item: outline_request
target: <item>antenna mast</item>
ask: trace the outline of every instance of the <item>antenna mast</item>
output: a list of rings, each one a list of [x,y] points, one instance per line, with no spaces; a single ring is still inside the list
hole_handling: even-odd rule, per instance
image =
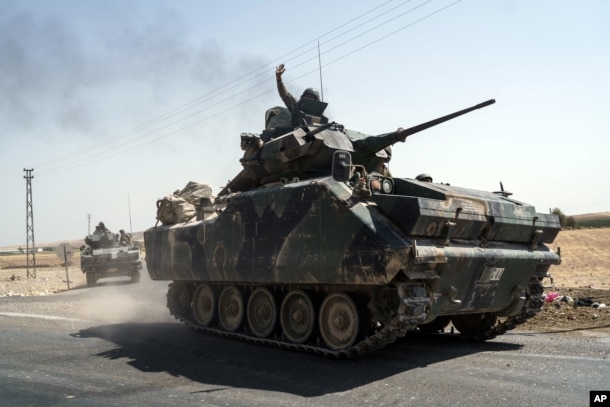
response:
[[[129,215],[130,233],[131,234],[133,234],[132,227],[131,210],[130,204],[130,200],[129,193],[128,194],[128,199]]]
[[[320,83],[320,89],[321,101],[324,101],[323,94],[322,72],[321,57],[320,50],[320,46],[319,39],[317,43],[318,45],[318,53],[319,65]]]

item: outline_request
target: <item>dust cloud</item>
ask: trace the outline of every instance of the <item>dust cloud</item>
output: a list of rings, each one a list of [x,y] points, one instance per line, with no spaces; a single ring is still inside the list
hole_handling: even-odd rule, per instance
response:
[[[78,311],[79,317],[85,320],[94,320],[111,324],[122,323],[156,323],[177,321],[170,315],[166,305],[166,295],[168,282],[156,282],[149,279],[145,270],[141,272],[141,283],[133,284],[121,278],[99,280],[99,286],[91,289],[92,293],[91,298],[87,300],[87,304]]]

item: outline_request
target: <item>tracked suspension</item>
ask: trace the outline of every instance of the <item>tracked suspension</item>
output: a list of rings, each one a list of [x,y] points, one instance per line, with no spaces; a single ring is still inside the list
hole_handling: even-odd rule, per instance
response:
[[[424,282],[396,283],[396,291],[398,300],[395,304],[390,301],[395,311],[390,315],[374,308],[372,313],[382,322],[366,336],[346,349],[334,350],[325,346],[322,339],[318,336],[304,343],[294,343],[286,339],[284,334],[266,337],[258,337],[243,329],[230,332],[219,324],[202,326],[192,314],[193,294],[197,285],[172,282],[169,287],[167,295],[168,308],[173,316],[196,331],[213,334],[223,337],[240,340],[260,345],[269,346],[337,358],[353,358],[369,354],[381,349],[414,330],[426,319],[430,304],[430,300]],[[460,337],[472,341],[482,341],[492,339],[524,323],[539,312],[543,304],[543,292],[539,280],[533,277],[528,286],[526,304],[518,314],[497,321],[487,329],[475,334],[466,334],[460,333]],[[439,331],[438,335],[449,335]],[[381,308],[388,308],[386,304]]]
[[[318,337],[305,343],[294,343],[286,340],[284,334],[265,338],[257,337],[243,330],[232,332],[225,329],[218,325],[210,326],[203,326],[197,322],[190,311],[193,299],[194,284],[189,288],[183,283],[172,282],[169,287],[167,295],[168,307],[173,316],[190,327],[200,332],[216,334],[223,337],[241,340],[261,345],[277,347],[296,351],[307,352],[334,358],[352,358],[372,353],[394,342],[399,338],[405,336],[408,331],[413,330],[426,319],[428,307],[430,300],[426,292],[424,283],[401,283],[397,285],[400,303],[393,315],[380,324],[369,334],[356,343],[346,349],[334,350],[323,345],[323,341]]]

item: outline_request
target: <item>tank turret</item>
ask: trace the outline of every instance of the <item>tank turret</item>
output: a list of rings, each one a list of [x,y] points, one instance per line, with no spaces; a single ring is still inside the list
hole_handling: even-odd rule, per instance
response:
[[[244,169],[218,194],[221,196],[230,192],[242,192],[266,184],[287,180],[312,178],[330,174],[334,152],[339,150],[351,152],[353,164],[362,166],[369,172],[378,170],[385,162],[389,161],[390,147],[398,142],[403,142],[411,135],[473,111],[495,103],[493,99],[406,129],[400,128],[393,132],[377,135],[370,135],[347,129],[335,122],[329,122],[323,114],[327,103],[303,98],[291,114],[287,108],[277,107],[267,110],[265,117],[266,127],[262,134],[241,133],[241,147],[244,152],[241,162]]]
[[[112,232],[103,230],[101,231],[96,230],[93,234],[87,235],[84,240],[86,244],[93,249],[109,248],[113,246],[115,241],[115,236]]]

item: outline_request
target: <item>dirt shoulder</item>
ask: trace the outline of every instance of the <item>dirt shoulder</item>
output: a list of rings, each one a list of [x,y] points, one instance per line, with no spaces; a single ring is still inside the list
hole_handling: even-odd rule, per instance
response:
[[[542,311],[535,317],[519,328],[554,332],[561,331],[601,329],[610,333],[610,309],[591,306],[578,305],[579,299],[584,304],[604,304],[610,307],[610,228],[562,230],[555,241],[551,246],[554,250],[559,250],[562,257],[562,264],[551,267],[550,274],[552,275],[555,288],[546,290],[547,294],[557,293],[558,300],[546,303]]]
[[[80,268],[80,260],[77,254],[75,259],[71,259],[68,263],[68,267],[53,253],[36,254],[36,270],[31,266],[28,274],[25,255],[0,256],[0,297],[23,296],[35,296],[48,295],[68,290],[68,281],[70,289],[86,287],[86,279]]]

